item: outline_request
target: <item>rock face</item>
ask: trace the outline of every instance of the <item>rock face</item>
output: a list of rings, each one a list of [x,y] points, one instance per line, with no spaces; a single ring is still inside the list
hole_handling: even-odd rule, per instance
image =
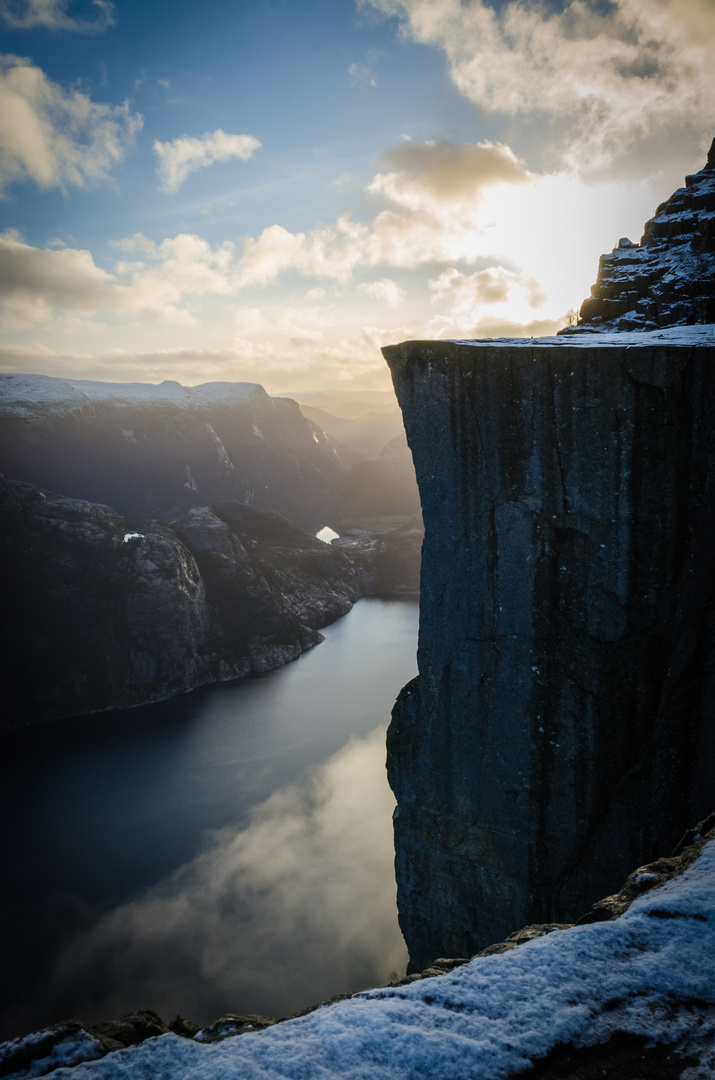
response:
[[[470,956],[522,924],[572,921],[600,895],[614,890],[630,869],[673,846],[690,822],[704,816],[715,800],[715,489],[715,330],[690,327],[650,334],[583,335],[534,341],[410,342],[383,349],[392,373],[417,471],[424,521],[418,678],[400,694],[388,736],[388,773],[398,803],[395,818],[399,918],[415,968],[423,968],[436,957]]]
[[[344,465],[323,432],[304,418],[294,400],[271,398],[258,384],[212,383],[186,389],[174,381],[160,384],[114,384],[36,376],[0,375],[0,472],[62,494],[112,506],[121,514],[138,521],[175,515],[194,507],[229,499],[276,510],[306,528],[317,529],[330,518],[343,483]]]
[[[646,223],[640,246],[624,237],[611,254],[601,256],[597,280],[590,296],[581,307],[581,327],[605,329],[649,329],[696,322],[715,323],[715,139],[705,167],[695,175],[686,177],[686,186],[678,190],[658,208],[654,217]]]
[[[0,534],[3,538],[4,603],[0,629],[0,692],[4,726],[158,700],[203,684],[268,670],[288,662],[322,639],[317,629],[347,612],[362,591],[360,577],[347,555],[307,534],[278,514],[231,502],[191,510],[169,523],[152,522],[137,533],[111,508],[42,491],[29,484],[0,478]]]

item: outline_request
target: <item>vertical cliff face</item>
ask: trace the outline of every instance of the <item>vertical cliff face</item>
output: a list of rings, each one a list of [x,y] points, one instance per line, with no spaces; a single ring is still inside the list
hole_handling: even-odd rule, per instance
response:
[[[425,518],[418,678],[399,696],[388,737],[388,771],[398,803],[395,827],[399,911],[412,962],[419,968],[438,956],[469,955],[529,921],[571,920],[635,866],[676,842],[689,822],[703,816],[713,802],[715,766],[715,329],[695,327],[652,334],[587,335],[534,341],[412,342],[385,348],[412,448]]]

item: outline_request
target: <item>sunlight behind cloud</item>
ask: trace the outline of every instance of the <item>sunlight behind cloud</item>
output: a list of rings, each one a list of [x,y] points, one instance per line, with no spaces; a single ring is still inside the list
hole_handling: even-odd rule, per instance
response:
[[[481,108],[513,117],[525,143],[531,126],[556,165],[589,174],[607,175],[614,169],[647,176],[660,159],[666,142],[671,152],[710,130],[715,109],[715,81],[710,77],[715,39],[715,7],[710,0],[614,0],[606,6],[586,0],[566,0],[562,8],[513,0],[503,4],[478,0],[361,0],[361,4],[401,19],[404,36],[442,50],[449,61],[451,77],[462,94]]]

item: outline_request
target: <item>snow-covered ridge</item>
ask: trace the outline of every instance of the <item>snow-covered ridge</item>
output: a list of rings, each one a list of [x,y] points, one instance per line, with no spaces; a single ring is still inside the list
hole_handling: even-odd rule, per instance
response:
[[[470,1077],[494,1080],[514,1076],[561,1044],[584,1047],[606,1042],[616,1032],[625,1032],[697,1059],[700,1065],[682,1073],[689,1080],[706,1080],[715,1071],[715,985],[712,978],[712,959],[715,955],[715,842],[710,842],[686,872],[634,901],[628,911],[615,921],[572,927],[532,941],[504,954],[475,959],[447,974],[402,986],[370,991],[274,1027],[207,1045],[169,1034],[68,1069],[60,1066],[49,1073],[55,1080],[149,1080],[158,1077],[197,1080],[239,1077],[243,1080],[294,1080],[316,1077],[346,1080],[409,1080],[427,1076],[434,1080]]]
[[[89,405],[101,405],[134,406],[171,404],[185,409],[209,407],[219,405],[236,405],[262,398],[268,401],[268,396],[260,384],[251,383],[211,382],[187,388],[175,381],[165,381],[159,384],[145,383],[114,383],[86,380],[63,379],[44,375],[0,374],[0,415],[21,417],[34,415],[41,412],[59,415],[75,411]]]

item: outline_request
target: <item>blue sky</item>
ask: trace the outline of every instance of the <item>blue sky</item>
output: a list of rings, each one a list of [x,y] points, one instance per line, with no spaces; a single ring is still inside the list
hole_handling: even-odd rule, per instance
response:
[[[701,167],[714,131],[715,95],[710,69],[715,23],[713,0],[499,0],[209,0],[203,3],[126,0],[0,0],[0,370],[129,381],[177,380],[188,385],[215,379],[260,381],[272,392],[313,388],[384,388],[389,384],[378,346],[406,338],[544,334],[556,331],[589,291],[600,255],[625,234],[638,240],[644,221],[687,173]]]

